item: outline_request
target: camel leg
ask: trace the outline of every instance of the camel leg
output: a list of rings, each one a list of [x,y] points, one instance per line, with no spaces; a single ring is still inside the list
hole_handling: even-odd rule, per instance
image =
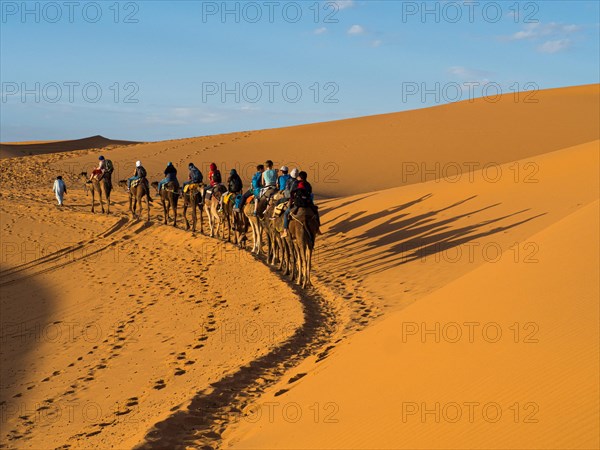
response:
[[[198,205],[199,218],[200,226],[200,230],[201,234],[204,234],[204,227],[203,229],[204,223],[204,211],[203,207],[199,206]]]
[[[306,248],[305,261],[305,274],[303,288],[306,288],[307,286],[311,286],[310,276],[311,268],[311,264],[313,249],[308,246],[307,244]]]
[[[304,265],[304,252],[303,250],[304,244],[301,239],[295,242],[295,253],[297,257],[297,261],[296,268],[297,272],[296,283],[301,285],[302,280]]]
[[[107,199],[107,214],[110,214],[110,192],[107,196],[106,201]]]
[[[197,216],[195,200],[194,198],[192,205],[192,232],[195,233],[196,231],[196,226]]]
[[[91,192],[92,201],[92,205],[91,212],[93,213],[96,211],[94,210],[95,204],[95,192],[93,188],[93,186]]]
[[[187,218],[187,211],[188,205],[184,200],[183,212],[182,212],[186,225],[186,231],[189,230],[190,226],[189,222]]]
[[[149,193],[150,192],[147,192],[147,222],[150,222],[150,203],[149,198],[150,200]],[[140,206],[142,203],[141,198],[140,200]]]
[[[100,188],[99,195],[99,200],[101,207],[102,214],[103,213],[105,213],[104,205],[103,200],[103,192],[102,188]]]
[[[132,216],[134,219],[138,217],[136,216],[137,204],[137,197],[132,197],[131,202],[132,200],[133,204],[131,210]]]
[[[163,207],[164,217],[164,225],[167,225],[168,223],[168,217],[169,213],[168,206],[164,197],[162,195],[161,197],[161,202]]]
[[[174,197],[172,203],[173,214],[174,213],[173,225],[176,229],[177,225],[177,202]]]
[[[211,238],[214,237],[214,224],[213,217],[210,210],[210,205],[207,210],[205,209],[207,213],[209,223],[210,235]]]

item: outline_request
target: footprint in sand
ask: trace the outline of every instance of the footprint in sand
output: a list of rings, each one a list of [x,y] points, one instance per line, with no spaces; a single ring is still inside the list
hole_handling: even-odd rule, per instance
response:
[[[154,387],[153,385],[153,389],[158,390],[164,389],[166,387],[166,383],[161,379],[160,379],[156,381]]]
[[[288,382],[289,384],[293,383],[302,378],[307,374],[305,373],[301,373],[297,374],[291,378],[290,378]]]

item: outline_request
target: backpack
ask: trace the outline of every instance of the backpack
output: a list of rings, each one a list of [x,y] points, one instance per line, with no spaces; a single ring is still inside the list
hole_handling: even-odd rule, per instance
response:
[[[238,176],[231,178],[229,187],[231,192],[238,192],[242,190],[242,185],[241,178]]]
[[[222,179],[221,174],[219,170],[216,170],[213,174],[213,181],[216,183],[221,183],[222,181]]]
[[[252,181],[252,187],[253,189],[257,189],[260,188],[260,179],[261,181],[262,173],[260,172],[258,172],[253,176]]]
[[[294,204],[298,207],[309,207],[312,203],[312,196],[310,190],[304,187],[301,187],[296,190],[294,198]]]
[[[106,172],[110,174],[114,171],[114,166],[112,160],[105,160],[105,162]]]
[[[203,177],[202,174],[198,168],[194,167],[191,170],[190,168],[191,176],[191,181],[193,181],[195,183],[200,183],[203,181]]]

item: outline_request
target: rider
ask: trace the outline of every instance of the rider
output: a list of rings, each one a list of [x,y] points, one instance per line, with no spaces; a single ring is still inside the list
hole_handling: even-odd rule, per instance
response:
[[[254,175],[251,182],[251,187],[242,197],[240,203],[236,205],[234,211],[239,212],[240,209],[244,207],[247,199],[253,194],[255,198],[254,209],[254,215],[256,215],[257,199],[260,194],[262,175],[264,171],[264,165],[260,164],[256,166],[257,171]]]
[[[286,184],[283,192],[285,200],[289,200],[291,196],[291,192],[298,180],[297,181],[299,170],[295,168],[291,170],[290,176],[286,182]]]
[[[127,191],[130,192],[131,183],[135,180],[140,180],[140,182],[144,182],[146,180],[147,172],[145,168],[142,165],[141,161],[136,161],[136,167],[134,175],[127,180]],[[147,186],[147,199],[149,203],[152,202],[149,192],[149,187]]]
[[[220,196],[219,203],[219,211],[223,210],[222,209],[222,204],[223,200],[227,193],[231,193],[231,197],[229,201],[233,202],[233,201],[237,200],[237,196],[241,194],[243,188],[243,184],[241,178],[237,173],[236,169],[231,169],[229,177],[227,179],[227,191]]]
[[[98,180],[102,178],[105,175],[106,171],[106,161],[104,157],[103,156],[99,156],[99,163],[97,168],[93,170],[89,178],[90,182],[93,178],[99,179]]]
[[[313,199],[312,187],[307,180],[307,173],[303,171],[298,173],[297,182],[291,190],[291,197],[289,201],[288,208],[284,214],[284,230],[281,235],[281,237],[286,237],[289,226],[289,216],[292,210],[292,204],[295,209],[302,208],[309,208],[314,212],[317,219],[317,234],[321,234],[319,229],[320,223],[318,213],[318,209],[315,204],[314,206]]]
[[[189,172],[189,180],[183,183],[183,188],[188,185],[190,184],[197,183],[202,183],[203,179],[203,176],[199,169],[192,163],[190,162],[188,166]]]
[[[258,197],[255,197],[255,216],[258,211],[258,206],[260,199],[264,197],[265,199],[261,204],[260,213],[261,217],[267,204],[263,203],[268,200],[274,193],[277,189],[277,170],[273,169],[273,161],[267,160],[265,164],[267,169],[262,173],[261,182],[262,188]]]
[[[236,195],[241,193],[243,189],[243,184],[241,179],[236,170],[231,168],[230,175],[227,180],[228,190],[232,194]]]
[[[277,183],[277,171],[273,167],[273,163],[271,160],[267,160],[265,164],[266,164],[266,170],[262,174],[262,184],[264,188],[263,193],[268,192],[269,188],[275,188]]]
[[[112,175],[114,171],[114,167],[113,162],[109,159],[105,159],[105,157],[101,155],[99,158],[99,168],[104,171],[103,172],[108,181],[110,187],[112,188]]]
[[[287,182],[291,177],[291,176],[288,172],[288,167],[283,165],[279,171],[283,174],[278,177],[277,182],[277,186],[279,190],[279,192],[283,192],[286,188],[287,184]]]
[[[210,164],[209,178],[210,186],[210,188],[214,187],[222,182],[222,179],[221,174],[217,167],[217,166],[214,162]]]
[[[175,182],[175,190],[177,191],[179,187],[179,183],[177,179],[177,170],[174,166],[172,162],[168,162],[167,166],[164,171],[165,178],[158,183],[157,191],[159,195],[161,190],[167,183],[171,182]]]
[[[209,196],[213,194],[214,188],[222,182],[221,174],[217,167],[216,163],[210,163],[210,168],[208,176],[209,178],[209,186],[205,190],[205,196]],[[209,198],[211,197],[206,197]]]

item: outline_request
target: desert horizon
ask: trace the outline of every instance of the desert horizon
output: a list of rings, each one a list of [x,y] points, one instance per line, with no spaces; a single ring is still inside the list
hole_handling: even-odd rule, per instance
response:
[[[284,2],[125,2],[105,3],[2,2],[2,94],[0,126],[0,449],[274,449],[600,449],[600,78],[597,71],[598,6],[583,2],[535,2],[473,5],[456,2],[371,2],[341,0],[310,3]]]

